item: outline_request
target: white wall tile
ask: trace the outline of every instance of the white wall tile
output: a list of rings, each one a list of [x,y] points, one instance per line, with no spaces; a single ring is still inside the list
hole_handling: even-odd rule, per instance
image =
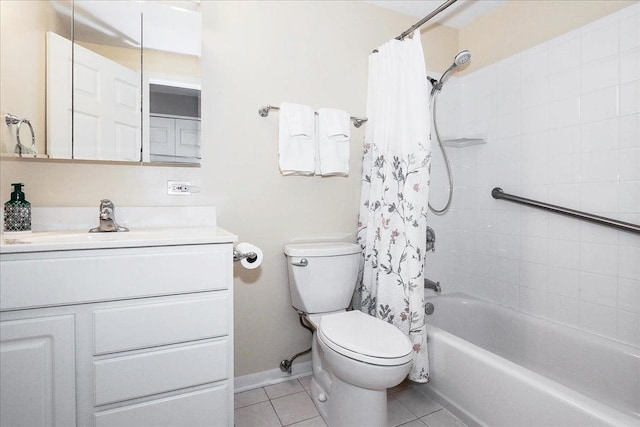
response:
[[[560,295],[549,293],[547,296],[547,316],[551,319],[555,321],[570,325],[575,327],[579,325],[580,319],[580,304],[578,300]]]
[[[597,273],[602,275],[617,276],[618,268],[618,248],[616,245],[595,243],[582,242],[580,250],[581,270],[587,272]]]
[[[580,113],[581,101],[579,97],[568,97],[570,98],[565,98],[549,103],[548,118],[549,116],[548,125],[549,129],[560,128],[575,125],[580,123]]]
[[[583,27],[583,31],[581,37],[581,60],[583,64],[596,60],[604,58],[617,53],[619,45],[619,35],[618,16],[614,14]]]
[[[640,80],[636,80],[631,82],[620,85],[619,102],[619,107],[620,115],[626,115],[640,113]],[[609,99],[602,101],[605,102],[609,102]]]
[[[606,182],[602,183],[598,182],[583,182],[580,187],[581,195],[581,210],[592,213],[599,213],[601,214],[618,211],[618,184],[615,182]]]
[[[631,10],[634,6],[621,10],[620,19],[620,50],[623,51],[634,48],[640,47],[640,13],[635,13]],[[638,9],[637,4],[634,9]]]
[[[615,309],[597,304],[581,301],[580,304],[580,327],[588,331],[598,334],[610,337],[617,337],[617,312]]]
[[[619,171],[619,177],[620,181],[640,181],[640,148],[631,148],[629,149],[620,150]],[[637,210],[633,212],[638,212]]]
[[[612,181],[617,182],[618,178],[619,155],[619,151],[609,150],[611,151],[589,152],[583,152],[581,159],[581,182],[607,182]]]
[[[586,93],[616,85],[619,83],[619,62],[618,55],[612,55],[612,56],[586,64],[582,67],[581,78],[581,93]]]
[[[542,291],[525,287],[521,287],[519,292],[520,300],[520,309],[525,312],[538,316],[546,317],[547,299],[547,293]]]
[[[580,300],[615,308],[616,308],[618,300],[617,279],[615,276],[609,276],[592,273],[582,272],[580,276]]]
[[[618,311],[617,336],[621,341],[636,345],[640,345],[640,315],[623,311]]]
[[[548,292],[576,299],[578,299],[580,295],[580,271],[550,266],[548,272]]]
[[[580,154],[581,140],[581,130],[579,125],[551,129],[548,131],[549,145],[549,156],[550,158],[569,155],[574,156]]]
[[[637,235],[491,198],[488,194],[493,186],[500,186],[508,193],[640,224],[640,2],[614,14],[470,74],[451,81],[457,99],[446,99],[443,122],[458,132],[486,132],[492,136],[487,145],[451,151],[456,189],[453,210],[432,223],[450,232],[447,252],[430,258],[432,270],[448,280],[448,290],[459,290],[621,341],[640,345],[640,240]],[[441,175],[435,175],[431,187],[442,193],[446,186]],[[434,170],[442,171],[442,160],[434,154]]]
[[[623,278],[619,278],[618,289],[618,308],[624,310],[640,313],[640,280],[627,279]]]
[[[640,147],[640,114],[636,114],[632,115],[626,116],[619,118],[620,142],[620,148],[633,148]]]
[[[640,280],[640,248],[628,246],[620,246],[618,256],[618,273],[620,277],[634,280]]]
[[[627,51],[621,53],[620,58],[620,83],[622,84],[630,82],[638,79],[640,75],[640,48],[635,48],[635,49]]]
[[[640,212],[640,181],[621,182],[619,185],[619,213],[636,213]],[[638,260],[638,264],[640,264],[640,257]]]
[[[580,118],[582,123],[607,119],[616,117],[618,113],[618,87],[613,86],[583,94],[580,99]],[[626,96],[625,101],[625,107],[629,109],[633,109],[633,104]],[[633,92],[634,88],[630,87],[625,87],[625,92],[629,93]],[[629,83],[624,86],[634,84]]]
[[[548,89],[548,97],[549,101],[556,101],[561,99],[580,96],[581,90],[581,69],[579,66],[574,68],[568,69],[555,74],[550,75],[548,79],[549,88]]]
[[[529,262],[520,262],[519,279],[520,277],[520,285],[525,287],[542,291],[547,290],[548,270],[548,266],[544,264],[537,264]]]
[[[549,74],[551,75],[569,70],[570,69],[574,69],[581,65],[580,56],[580,37],[579,32],[573,31],[548,42],[548,46]]]
[[[595,122],[586,123],[581,126],[581,149],[583,153],[587,153],[599,151],[616,150],[619,148],[619,117]]]
[[[576,241],[552,239],[549,239],[548,244],[548,261],[550,266],[562,267],[568,269],[573,269],[575,270],[580,268],[580,244]]]

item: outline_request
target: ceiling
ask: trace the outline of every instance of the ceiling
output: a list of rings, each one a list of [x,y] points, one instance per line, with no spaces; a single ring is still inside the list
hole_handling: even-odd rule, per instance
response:
[[[490,12],[494,9],[505,4],[507,0],[459,0],[436,16],[432,21],[447,26],[460,29],[468,25],[480,17]],[[367,2],[373,4],[402,13],[420,18],[426,16],[442,4],[445,0],[370,0]]]

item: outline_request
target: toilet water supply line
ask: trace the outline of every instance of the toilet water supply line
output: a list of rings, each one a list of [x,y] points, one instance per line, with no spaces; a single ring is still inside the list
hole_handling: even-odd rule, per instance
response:
[[[280,362],[280,370],[289,374],[293,373],[292,372],[292,365],[295,359],[300,356],[310,352],[313,348],[311,347],[307,349],[294,355],[289,359],[285,359]],[[297,312],[299,317],[299,319],[301,326],[308,330],[313,334],[314,328],[306,323],[304,320],[304,313],[298,310]]]

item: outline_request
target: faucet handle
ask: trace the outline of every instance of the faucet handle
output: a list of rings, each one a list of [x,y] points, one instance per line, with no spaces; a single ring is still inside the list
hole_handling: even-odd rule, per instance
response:
[[[435,252],[435,243],[436,239],[434,230],[431,227],[427,226],[426,235],[426,252],[430,251]]]

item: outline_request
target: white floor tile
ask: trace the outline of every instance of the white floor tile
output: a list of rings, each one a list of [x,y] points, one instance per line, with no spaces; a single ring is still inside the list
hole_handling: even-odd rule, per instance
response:
[[[319,414],[313,402],[306,392],[303,390],[301,392],[281,397],[271,401],[278,417],[284,426],[319,416]]]
[[[427,426],[432,427],[465,427],[467,426],[450,413],[444,409],[433,413],[421,418],[421,419]]]
[[[281,424],[270,402],[264,402],[237,409],[234,411],[235,423],[235,427],[281,427]]]
[[[262,387],[257,389],[249,390],[244,392],[236,393],[234,397],[234,408],[238,408],[251,405],[262,402],[268,401],[269,399],[266,393]]]
[[[397,427],[425,427],[425,424],[419,419],[417,419],[408,423],[403,424]]]
[[[426,396],[413,388],[409,388],[395,394],[395,398],[399,400],[406,408],[419,418],[439,410],[443,408],[440,405],[427,396]]]
[[[312,376],[307,376],[299,378],[298,377],[299,382],[300,382],[304,389],[304,390],[309,391],[311,390],[311,384]]]
[[[289,427],[328,427],[322,418],[322,417],[318,416],[310,419],[293,424]]]
[[[387,418],[389,427],[395,427],[417,419],[417,417],[412,413],[393,396],[395,395],[388,396],[387,407]]]
[[[311,376],[239,393],[234,396],[235,416],[235,427],[327,427],[309,395]],[[409,382],[404,382],[388,391],[388,427],[397,427],[466,427],[466,425],[431,399],[413,388],[413,384]]]
[[[303,391],[303,387],[297,379],[289,381],[280,383],[268,386],[264,388],[270,400],[271,399],[275,399],[287,395]]]

